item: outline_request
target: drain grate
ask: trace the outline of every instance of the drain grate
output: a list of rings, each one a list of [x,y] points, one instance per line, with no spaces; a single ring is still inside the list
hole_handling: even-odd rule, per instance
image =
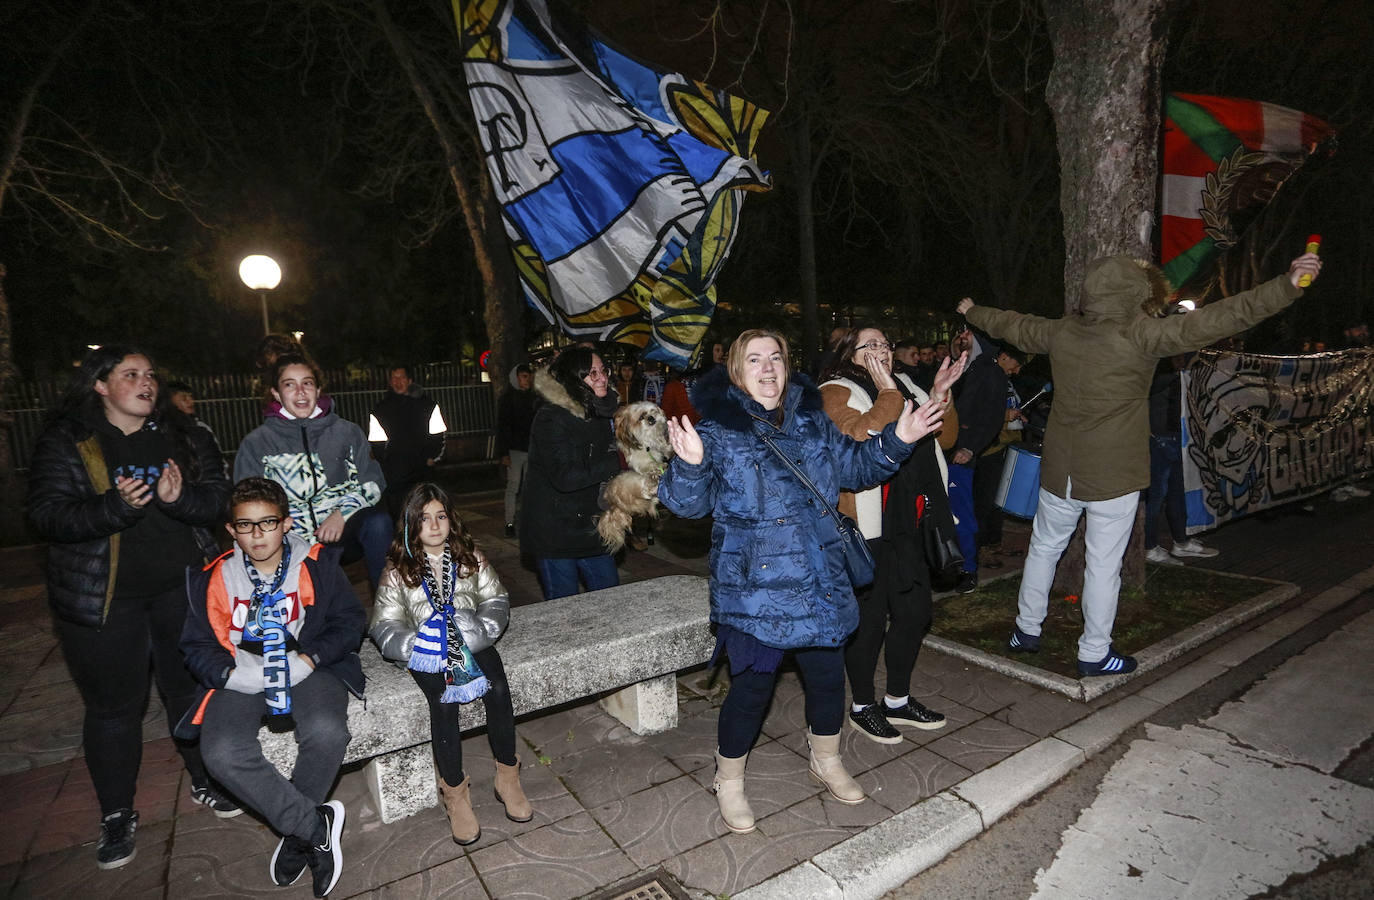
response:
[[[588,896],[585,900],[690,900],[689,895],[661,868],[639,874],[621,883],[602,890]]]

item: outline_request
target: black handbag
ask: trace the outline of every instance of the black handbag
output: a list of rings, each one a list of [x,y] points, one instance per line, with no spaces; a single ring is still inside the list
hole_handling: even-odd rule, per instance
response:
[[[918,527],[923,552],[930,575],[932,587],[939,589],[950,587],[961,577],[964,560],[959,544],[953,518],[947,502],[932,501],[930,494],[924,494],[919,498]]]
[[[818,499],[822,508],[833,520],[840,538],[840,545],[847,572],[855,588],[865,587],[874,581],[876,562],[863,536],[854,520],[838,512],[831,505],[801,469],[775,444],[770,436],[760,434],[761,439],[776,453],[786,466]]]

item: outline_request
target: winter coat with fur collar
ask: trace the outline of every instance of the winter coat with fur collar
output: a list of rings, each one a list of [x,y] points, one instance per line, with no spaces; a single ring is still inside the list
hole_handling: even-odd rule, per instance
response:
[[[769,412],[729,381],[725,367],[705,374],[694,386],[691,399],[703,417],[697,428],[706,451],[699,466],[674,458],[659,485],[659,498],[674,514],[694,518],[713,515],[710,588],[712,621],[732,626],[775,648],[839,647],[858,624],[858,609],[843,560],[836,528],[811,491],[799,481],[761,438],[767,433],[833,505],[841,489],[858,490],[888,479],[913,449],[895,436],[895,423],[867,441],[858,442],[840,432],[824,412],[820,393],[806,377],[793,372],[783,402],[781,423],[775,426]]]
[[[602,484],[620,472],[619,456],[610,419],[589,415],[583,405],[543,368],[535,373],[533,389],[542,401],[535,413],[531,431],[520,524],[520,543],[523,550],[539,558],[583,558],[607,553],[595,526],[600,512],[598,501]]]

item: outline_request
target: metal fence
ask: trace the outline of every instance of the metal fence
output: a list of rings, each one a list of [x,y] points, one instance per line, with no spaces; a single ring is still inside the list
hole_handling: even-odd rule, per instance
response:
[[[416,377],[428,396],[437,402],[443,414],[449,438],[472,438],[495,433],[495,395],[491,384],[483,381],[479,368],[446,362],[415,367]],[[164,384],[177,379],[189,385],[196,399],[196,415],[212,428],[226,456],[231,458],[242,439],[262,422],[262,404],[254,375],[236,374],[164,378]],[[58,378],[16,383],[3,399],[3,408],[13,417],[14,425],[10,433],[11,457],[17,470],[27,469],[37,438],[66,385]],[[342,418],[356,423],[366,431],[371,410],[389,389],[386,368],[328,370],[323,373],[325,391],[334,401],[334,411]]]

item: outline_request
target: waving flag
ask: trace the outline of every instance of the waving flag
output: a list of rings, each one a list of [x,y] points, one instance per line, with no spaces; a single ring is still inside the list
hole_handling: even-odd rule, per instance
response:
[[[1161,194],[1161,265],[1173,286],[1181,286],[1225,249],[1233,245],[1243,229],[1239,222],[1269,202],[1285,181],[1317,146],[1335,134],[1327,123],[1307,114],[1270,103],[1205,95],[1169,94],[1165,100],[1163,179]]]
[[[582,27],[556,21],[543,0],[452,0],[464,46],[464,68],[488,166],[527,301],[568,335],[645,347],[645,357],[684,367],[697,349],[715,309],[714,283],[735,236],[744,190],[768,190],[769,178],[751,157],[767,112],[743,100],[631,59]]]

